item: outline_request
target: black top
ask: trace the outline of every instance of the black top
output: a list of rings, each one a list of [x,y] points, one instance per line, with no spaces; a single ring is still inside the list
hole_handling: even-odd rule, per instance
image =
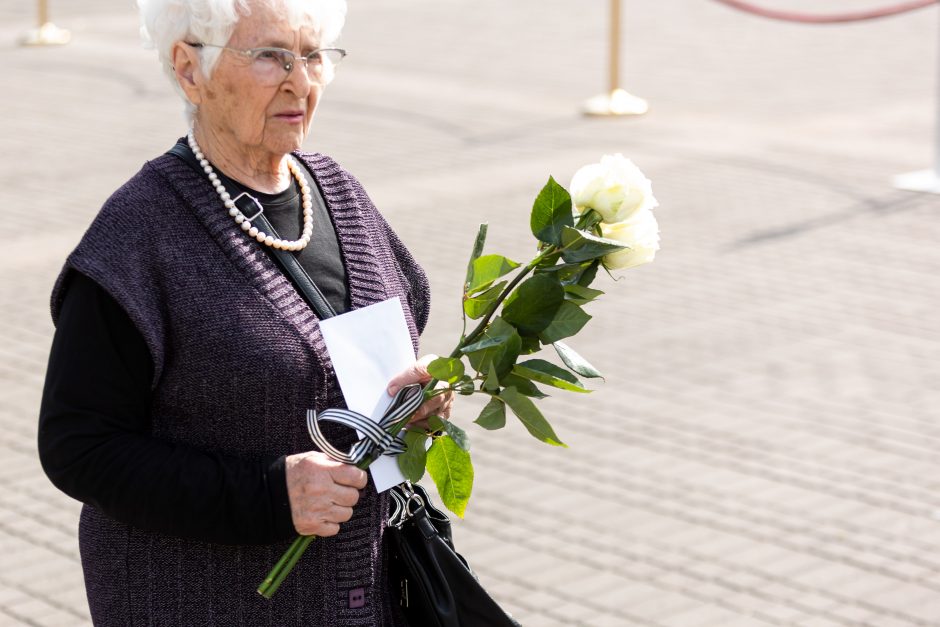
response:
[[[39,452],[44,471],[60,490],[120,521],[149,530],[192,539],[231,544],[261,544],[287,539],[295,535],[286,489],[284,456],[256,462],[161,441],[150,436],[150,409],[153,363],[145,340],[121,306],[93,280],[73,270],[64,297],[50,355],[40,413]],[[314,202],[314,231],[310,243],[295,256],[339,314],[349,309],[345,271],[335,230],[322,202]],[[296,240],[302,229],[301,201],[296,180],[281,194],[264,194],[245,187],[216,172],[233,198],[245,191],[258,199],[279,236]],[[320,193],[309,174],[307,179],[315,196]]]

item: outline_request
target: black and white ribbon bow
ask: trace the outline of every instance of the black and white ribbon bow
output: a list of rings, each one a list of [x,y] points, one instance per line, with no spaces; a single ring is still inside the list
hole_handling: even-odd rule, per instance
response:
[[[384,454],[402,454],[406,449],[403,442],[386,431],[389,427],[414,413],[423,402],[422,386],[418,384],[411,384],[398,391],[381,419],[377,422],[364,415],[348,409],[331,408],[319,413],[312,409],[307,409],[307,426],[311,439],[324,453],[334,460],[350,464],[357,464],[366,459],[374,459]],[[335,422],[356,429],[363,434],[363,438],[354,443],[346,453],[334,447],[324,436],[318,426],[319,421]]]

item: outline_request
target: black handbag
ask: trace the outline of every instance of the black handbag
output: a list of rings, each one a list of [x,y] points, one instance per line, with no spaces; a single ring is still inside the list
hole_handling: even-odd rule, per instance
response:
[[[416,484],[405,483],[390,489],[391,505],[390,516],[384,537],[388,565],[391,594],[397,599],[408,622],[414,627],[521,627],[518,623],[495,602],[482,586],[464,558],[454,548],[449,517],[432,505],[424,488]]]

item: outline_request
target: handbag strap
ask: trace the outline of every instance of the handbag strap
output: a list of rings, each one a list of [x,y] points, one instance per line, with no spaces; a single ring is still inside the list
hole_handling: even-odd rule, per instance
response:
[[[269,247],[269,251],[283,271],[290,277],[300,293],[317,314],[320,319],[325,319],[337,315],[335,310],[329,303],[313,280],[290,251]],[[178,157],[203,175],[203,170],[190,148],[182,143],[176,143],[167,153]],[[273,226],[264,214],[260,213],[252,221],[259,229],[275,237],[279,237]],[[248,216],[256,211],[255,205],[237,207]],[[324,203],[318,189],[314,195],[318,203]],[[245,203],[251,202],[246,199],[241,201]],[[236,207],[240,203],[236,200]]]

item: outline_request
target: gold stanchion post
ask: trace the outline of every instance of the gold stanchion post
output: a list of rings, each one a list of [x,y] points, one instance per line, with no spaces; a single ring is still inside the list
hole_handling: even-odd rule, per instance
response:
[[[36,46],[53,45],[63,45],[68,43],[70,39],[70,32],[54,25],[49,19],[48,0],[38,0],[38,27],[27,32],[21,40],[22,45]]]
[[[937,71],[936,100],[936,113],[934,133],[934,159],[933,168],[894,176],[894,187],[902,190],[940,194],[940,59],[938,59]]]
[[[609,116],[640,115],[648,112],[648,103],[641,98],[631,95],[619,86],[621,5],[620,0],[611,0],[610,33],[609,86],[609,91],[589,99],[584,105],[584,114],[594,116]]]

